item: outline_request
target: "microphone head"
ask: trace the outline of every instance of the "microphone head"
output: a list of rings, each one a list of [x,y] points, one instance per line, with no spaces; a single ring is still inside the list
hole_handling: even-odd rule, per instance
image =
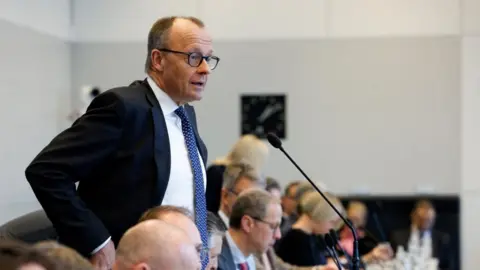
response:
[[[324,239],[327,246],[327,247],[332,248],[336,247],[335,246],[335,243],[331,235],[329,234],[325,234]]]
[[[277,135],[271,132],[267,134],[267,139],[270,144],[275,148],[277,148],[277,149],[282,147],[282,143],[280,139],[279,139]]]

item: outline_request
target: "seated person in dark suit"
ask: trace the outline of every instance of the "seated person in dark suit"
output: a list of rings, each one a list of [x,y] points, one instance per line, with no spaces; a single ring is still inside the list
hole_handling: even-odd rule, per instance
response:
[[[452,253],[449,248],[450,242],[450,238],[448,234],[433,229],[434,221],[435,223],[436,212],[432,203],[426,200],[420,200],[415,206],[410,217],[412,222],[411,227],[393,232],[390,241],[396,251],[400,245],[408,251],[409,247],[413,241],[419,241],[420,248],[427,243],[431,243],[432,257],[439,259],[439,269],[453,269],[454,265]]]
[[[296,194],[297,188],[300,183],[299,181],[295,181],[290,183],[285,187],[284,194],[281,199],[282,203],[282,208],[283,212],[281,228],[282,235],[286,234],[286,233],[291,227],[295,222],[297,218],[297,205]]]
[[[0,240],[16,240],[32,244],[42,241],[49,240],[57,240],[58,236],[51,222],[43,210],[38,210],[19,217],[11,220],[1,226],[0,227]]]
[[[212,165],[209,166],[206,173],[208,182],[206,192],[207,210],[213,213],[216,213],[220,210],[221,192],[223,184],[223,176],[226,166],[230,164],[241,163],[251,166],[253,169],[261,172],[268,156],[268,147],[264,142],[253,135],[244,135],[236,142],[226,157],[215,160]]]
[[[229,220],[233,206],[239,194],[248,189],[253,188],[264,188],[265,184],[264,178],[252,167],[246,164],[238,163],[239,164],[233,163],[228,165],[225,171],[222,184],[220,209],[217,214],[227,229],[229,225]]]
[[[218,269],[227,270],[241,270],[248,269],[252,270],[256,269],[255,258],[255,254],[261,254],[266,252],[280,237],[280,232],[279,228],[282,214],[281,205],[271,194],[264,190],[255,188],[242,192],[234,203],[230,217],[229,224],[230,226],[224,237],[222,249],[218,262]]]

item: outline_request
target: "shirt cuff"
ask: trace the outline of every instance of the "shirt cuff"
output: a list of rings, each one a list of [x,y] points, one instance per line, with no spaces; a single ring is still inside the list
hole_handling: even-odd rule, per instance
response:
[[[100,250],[107,245],[107,244],[111,239],[111,237],[109,237],[106,241],[101,244],[101,245],[91,252],[91,255],[93,255],[99,251]]]

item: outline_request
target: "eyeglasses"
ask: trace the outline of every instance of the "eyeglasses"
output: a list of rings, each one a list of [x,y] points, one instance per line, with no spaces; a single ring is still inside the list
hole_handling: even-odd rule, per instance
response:
[[[271,223],[262,219],[256,217],[252,217],[253,219],[257,221],[265,224],[269,226],[272,231],[275,232],[278,228],[279,230],[280,224],[281,223]]]
[[[159,51],[172,53],[181,54],[188,56],[187,61],[188,64],[193,67],[199,67],[203,61],[204,60],[205,60],[211,70],[213,70],[217,67],[218,63],[220,60],[220,58],[216,56],[204,56],[200,53],[196,52],[189,53],[162,48],[163,49],[158,49]]]

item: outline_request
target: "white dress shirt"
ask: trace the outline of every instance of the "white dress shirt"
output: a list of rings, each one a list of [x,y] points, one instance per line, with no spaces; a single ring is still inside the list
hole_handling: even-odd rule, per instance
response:
[[[168,133],[171,157],[170,176],[163,200],[162,205],[180,206],[188,209],[194,214],[194,184],[193,174],[183,133],[181,120],[174,112],[179,106],[162,90],[157,85],[150,77],[147,77],[147,81],[154,93],[161,107],[165,120]],[[204,191],[206,191],[206,173],[202,158],[197,148],[197,153],[201,164],[204,186]],[[111,238],[109,238],[91,253],[94,254],[106,245]],[[194,119],[190,119],[192,127]]]
[[[228,229],[229,227],[229,218],[221,209],[220,211],[219,209],[218,214],[220,218]]]
[[[244,256],[243,252],[240,250],[232,238],[229,232],[227,231],[225,235],[227,242],[233,257],[234,263],[236,267],[236,270],[240,270],[238,266],[240,264],[247,262],[248,268],[250,270],[256,270],[255,260],[253,255],[251,253],[248,257]]]

